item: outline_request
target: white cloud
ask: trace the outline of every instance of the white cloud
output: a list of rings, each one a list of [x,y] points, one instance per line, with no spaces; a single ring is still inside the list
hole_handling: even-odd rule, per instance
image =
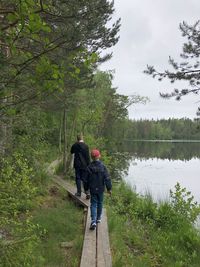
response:
[[[164,100],[159,97],[159,91],[167,91],[164,89],[175,87],[168,82],[159,82],[142,73],[147,64],[152,65],[161,70],[163,70],[168,67],[168,57],[171,56],[178,60],[184,38],[181,37],[181,33],[179,29],[179,23],[184,20],[189,23],[193,23],[199,19],[200,8],[200,4],[199,0],[170,0],[166,1],[156,0],[116,0],[115,5],[116,9],[115,18],[121,17],[122,21],[122,25],[120,33],[120,42],[112,49],[113,53],[113,58],[108,62],[102,65],[100,69],[115,69],[115,73],[114,86],[118,87],[118,92],[127,95],[133,94],[135,92],[143,96],[147,96],[151,99],[150,103],[144,106],[140,105],[129,109],[130,118],[160,118],[164,116],[165,118],[172,117],[188,117],[193,118],[195,115],[197,104],[194,104],[198,99],[192,96],[177,103],[175,100]],[[184,87],[188,86],[185,83]]]

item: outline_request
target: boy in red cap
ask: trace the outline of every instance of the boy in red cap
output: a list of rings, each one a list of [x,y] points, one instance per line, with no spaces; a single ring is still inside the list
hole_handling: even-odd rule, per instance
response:
[[[108,172],[105,166],[100,160],[101,155],[100,154],[99,150],[95,149],[94,148],[91,152],[91,156],[93,161],[91,163],[88,167],[87,169],[86,190],[90,190],[91,198],[90,202],[91,204],[90,208],[91,210],[91,222],[90,229],[93,230],[96,228],[96,224],[101,222],[102,211],[103,205],[103,197],[105,188],[105,186],[107,190],[111,195],[112,183],[111,185],[111,180],[109,177]]]

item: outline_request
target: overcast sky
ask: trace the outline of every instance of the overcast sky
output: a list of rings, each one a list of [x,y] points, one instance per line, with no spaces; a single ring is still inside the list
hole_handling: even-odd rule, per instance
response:
[[[179,55],[182,51],[182,45],[185,40],[181,35],[179,28],[180,22],[185,21],[190,24],[194,24],[200,17],[200,0],[115,0],[115,7],[116,11],[114,17],[115,18],[121,17],[121,22],[120,39],[117,45],[112,48],[113,54],[113,58],[108,62],[104,63],[101,67],[102,70],[115,70],[115,76],[113,84],[117,89],[118,93],[126,95],[138,94],[142,96],[149,96],[150,102],[145,105],[139,104],[129,108],[129,117],[132,119],[157,119],[173,117],[178,118],[188,117],[195,118],[199,98],[193,95],[185,97],[180,101],[163,99],[159,96],[159,92],[170,92],[175,87],[180,89],[180,85],[171,85],[170,82],[159,82],[151,77],[143,73],[147,65],[154,65],[156,69],[161,71],[167,68],[169,56],[179,60]],[[187,83],[184,83],[181,88],[187,88]]]

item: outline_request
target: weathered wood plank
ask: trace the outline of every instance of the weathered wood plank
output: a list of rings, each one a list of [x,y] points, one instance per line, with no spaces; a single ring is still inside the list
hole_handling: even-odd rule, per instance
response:
[[[96,230],[93,230],[93,231],[89,229],[90,223],[90,209],[88,209],[87,215],[87,219],[85,228],[85,232],[83,245],[82,254],[81,260],[80,267],[96,267]]]
[[[66,189],[67,189],[73,193],[75,193],[76,190],[74,185],[73,187],[72,183],[71,185],[67,180],[65,180],[59,176],[54,175],[53,180]]]
[[[112,267],[112,261],[110,248],[109,237],[107,221],[107,218],[106,209],[103,209],[102,219],[101,223],[97,224],[97,267]]]
[[[86,199],[86,196],[83,192],[81,197],[77,197],[75,196],[76,190],[75,186],[71,185],[68,181],[64,180],[58,176],[54,176],[52,179],[54,182],[61,186],[65,189],[66,189],[70,196],[78,203],[87,208],[89,207],[89,200]]]
[[[103,250],[103,241],[100,229],[101,227],[101,226],[99,223],[97,226],[97,267],[105,267],[105,262]]]

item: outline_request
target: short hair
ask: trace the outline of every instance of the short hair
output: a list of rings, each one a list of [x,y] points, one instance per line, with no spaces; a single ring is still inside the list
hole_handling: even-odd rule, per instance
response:
[[[83,139],[83,135],[82,134],[78,134],[77,137],[77,141],[79,141]]]

